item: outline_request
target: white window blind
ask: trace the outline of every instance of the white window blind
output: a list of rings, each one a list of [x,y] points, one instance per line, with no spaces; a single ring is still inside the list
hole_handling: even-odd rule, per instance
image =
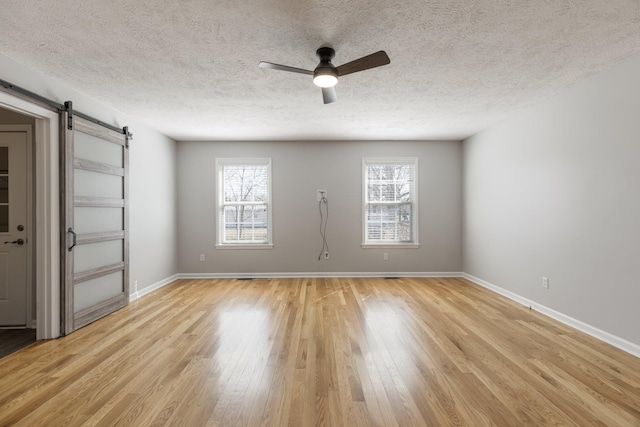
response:
[[[218,244],[223,246],[260,245],[271,245],[271,183],[271,159],[217,159],[218,183]]]
[[[364,244],[417,244],[417,158],[364,158],[363,163],[364,223]]]

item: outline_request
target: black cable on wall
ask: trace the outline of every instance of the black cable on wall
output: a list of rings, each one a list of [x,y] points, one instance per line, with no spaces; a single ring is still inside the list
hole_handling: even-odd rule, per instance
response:
[[[328,200],[324,191],[320,191],[321,197],[318,203],[319,210],[320,216],[320,234],[322,238],[322,248],[318,257],[318,260],[322,260],[323,255],[326,260],[329,258],[329,246],[326,237],[326,231],[329,213],[329,209]],[[324,214],[323,211],[323,206],[324,208]]]

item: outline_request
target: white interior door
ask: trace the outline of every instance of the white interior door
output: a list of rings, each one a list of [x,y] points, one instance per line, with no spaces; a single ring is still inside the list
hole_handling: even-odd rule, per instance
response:
[[[28,293],[27,272],[28,241],[26,229],[29,225],[27,219],[27,132],[7,132],[1,131],[0,136],[0,326],[27,326],[27,297]]]
[[[64,261],[64,332],[69,333],[117,310],[127,305],[129,300],[128,268],[128,147],[126,135],[114,131],[73,115],[72,130],[67,129],[65,136],[65,167],[63,203],[64,209],[64,232],[62,250]],[[68,113],[64,113],[64,122],[68,124]]]

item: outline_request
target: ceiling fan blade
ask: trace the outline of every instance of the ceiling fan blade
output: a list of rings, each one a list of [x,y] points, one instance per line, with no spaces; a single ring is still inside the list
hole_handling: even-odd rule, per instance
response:
[[[389,64],[390,60],[385,51],[379,51],[374,53],[339,66],[336,68],[339,76],[341,76]]]
[[[335,89],[335,87],[331,87],[327,88],[322,88],[322,92],[324,104],[327,104],[332,103],[337,101],[337,95]]]
[[[263,68],[279,70],[292,72],[309,75],[313,75],[313,71],[309,70],[302,69],[294,67],[266,62],[262,61],[259,63],[259,67]]]

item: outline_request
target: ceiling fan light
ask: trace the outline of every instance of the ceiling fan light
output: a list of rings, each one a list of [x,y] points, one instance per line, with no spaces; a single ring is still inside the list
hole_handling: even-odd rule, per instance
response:
[[[334,86],[338,83],[337,73],[334,67],[328,67],[318,67],[314,72],[314,76],[313,81],[316,86],[323,88],[329,88]]]
[[[326,75],[318,75],[314,77],[313,81],[316,86],[323,88],[327,88],[332,87],[336,85],[338,81],[337,77],[332,75],[328,75],[324,74]]]

